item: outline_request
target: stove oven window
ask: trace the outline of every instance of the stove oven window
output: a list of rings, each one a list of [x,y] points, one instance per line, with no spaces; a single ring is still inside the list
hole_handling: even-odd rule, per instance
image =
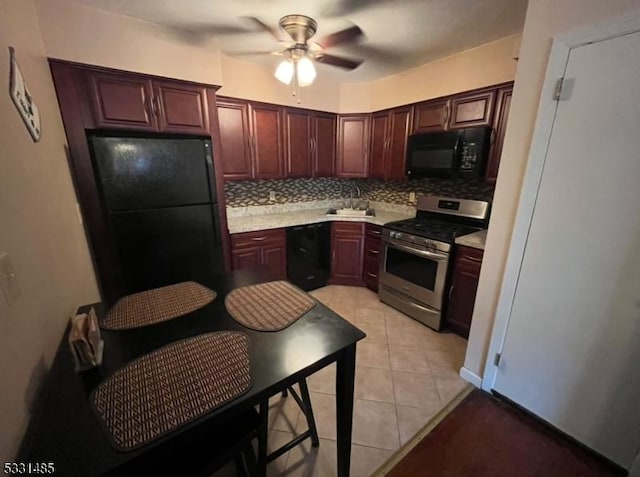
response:
[[[385,265],[386,272],[394,275],[404,280],[426,289],[434,291],[437,273],[438,262],[427,258],[421,257],[388,246],[387,250],[386,267]]]

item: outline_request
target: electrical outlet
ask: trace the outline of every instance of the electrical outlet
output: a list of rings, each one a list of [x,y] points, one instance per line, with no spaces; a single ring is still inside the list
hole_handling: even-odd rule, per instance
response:
[[[3,290],[4,295],[8,305],[11,306],[19,297],[21,293],[20,287],[8,253],[4,253],[0,255],[0,284]]]
[[[270,191],[269,194],[269,200],[271,201],[275,201],[276,199],[276,195],[275,191]]]
[[[412,203],[416,202],[416,193],[414,192],[410,192],[409,195],[409,202]]]

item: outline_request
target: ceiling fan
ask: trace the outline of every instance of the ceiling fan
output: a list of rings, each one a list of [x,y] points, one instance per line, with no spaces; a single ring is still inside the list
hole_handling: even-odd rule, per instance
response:
[[[286,15],[279,20],[279,29],[271,27],[256,17],[249,17],[257,26],[271,34],[277,41],[285,46],[284,50],[273,52],[259,52],[284,56],[285,58],[278,66],[275,72],[275,77],[280,81],[288,85],[293,82],[295,96],[299,87],[303,87],[312,84],[316,76],[316,71],[313,63],[317,62],[350,70],[357,68],[364,60],[326,54],[324,50],[333,46],[341,44],[353,43],[359,40],[363,33],[361,29],[355,25],[328,35],[316,41],[310,41],[314,36],[317,30],[317,22],[311,17],[295,14],[297,15]],[[283,31],[287,34],[289,39],[284,36]]]

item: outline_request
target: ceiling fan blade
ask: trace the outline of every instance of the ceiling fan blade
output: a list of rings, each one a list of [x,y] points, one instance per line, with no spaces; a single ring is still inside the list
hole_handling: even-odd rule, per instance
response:
[[[362,30],[357,25],[353,25],[353,26],[326,36],[321,39],[317,40],[317,43],[321,45],[325,49],[339,44],[355,42],[358,38],[362,36],[363,34]]]
[[[244,18],[252,22],[256,26],[261,29],[269,33],[279,42],[289,41],[289,39],[285,37],[284,33],[278,28],[275,28],[270,26],[258,18],[256,17],[247,16],[242,18]]]
[[[325,6],[321,11],[323,16],[332,17],[341,17],[348,16],[366,9],[383,5],[386,3],[391,3],[393,0],[330,0],[326,2]]]
[[[230,51],[227,53],[231,56],[247,56],[266,55],[270,55],[281,56],[285,53],[276,51],[268,50],[255,50],[253,51]]]
[[[211,24],[189,24],[178,23],[174,24],[168,24],[163,27],[167,33],[189,44],[201,45],[205,44],[213,38],[221,36],[229,36],[249,33],[251,30],[245,27],[233,25]]]
[[[354,59],[332,55],[320,54],[315,57],[318,62],[342,68],[352,70],[358,67],[365,60],[359,59]]]

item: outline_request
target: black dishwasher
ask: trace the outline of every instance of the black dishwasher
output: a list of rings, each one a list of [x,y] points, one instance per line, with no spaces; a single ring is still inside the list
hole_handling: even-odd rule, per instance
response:
[[[330,222],[298,226],[287,228],[287,275],[289,281],[304,290],[311,290],[325,286],[329,277],[330,269]]]

